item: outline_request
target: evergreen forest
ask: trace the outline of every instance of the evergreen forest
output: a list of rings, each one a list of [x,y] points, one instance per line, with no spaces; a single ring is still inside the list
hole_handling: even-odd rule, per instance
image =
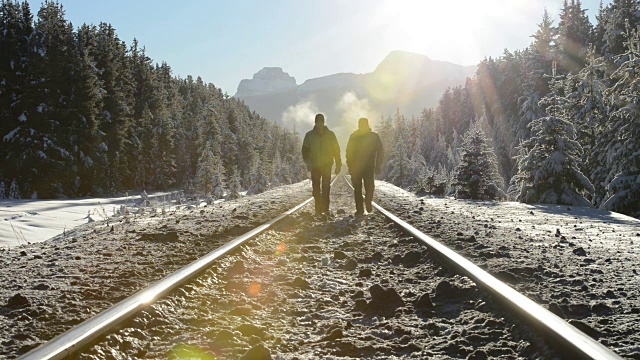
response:
[[[63,6],[57,2],[45,1],[37,13],[33,13],[26,1],[2,1],[0,12],[0,198],[56,198],[111,195],[131,190],[162,190],[180,188],[207,194],[213,197],[236,197],[241,189],[257,194],[269,187],[301,181],[306,174],[299,155],[301,144],[298,134],[280,127],[254,113],[241,102],[226,95],[212,84],[204,83],[201,78],[173,76],[169,64],[155,64],[145,53],[145,49],[135,39],[129,45],[120,39],[111,24],[73,26],[65,17]]]
[[[307,176],[300,155],[300,135],[271,123],[199,77],[175,77],[168,63],[155,64],[135,38],[130,45],[122,41],[109,23],[76,27],[66,20],[62,4],[47,0],[34,15],[26,2],[7,0],[0,10],[0,197],[25,198],[55,198],[110,195],[130,190],[161,190],[179,188],[205,193],[215,198],[237,197],[242,189],[256,194],[270,187],[299,181]],[[396,114],[381,118],[374,128],[380,133],[387,153],[383,178],[401,187],[459,198],[513,200],[524,202],[591,206],[640,217],[640,16],[640,0],[614,0],[605,6],[601,3],[594,25],[590,20],[580,0],[564,0],[557,24],[545,10],[527,49],[507,50],[500,57],[483,59],[474,78],[468,78],[465,85],[447,89],[436,108],[424,109],[419,116],[404,117],[400,108]]]
[[[505,198],[522,202],[593,206],[634,216],[640,217],[640,72],[640,2],[636,0],[614,0],[606,6],[599,6],[596,25],[591,23],[580,0],[565,0],[556,25],[546,10],[542,16],[528,48],[513,51],[507,50],[499,58],[486,58],[480,63],[475,77],[467,80],[465,85],[448,89],[442,96],[436,108],[424,110],[420,116],[407,118],[399,111],[394,116],[380,119],[377,128],[388,150],[384,177],[396,185],[436,194],[456,195],[460,198],[487,199]]]

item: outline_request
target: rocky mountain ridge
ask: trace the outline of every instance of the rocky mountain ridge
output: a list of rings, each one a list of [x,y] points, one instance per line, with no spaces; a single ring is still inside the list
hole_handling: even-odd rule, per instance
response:
[[[266,67],[256,73],[252,79],[245,79],[240,82],[235,97],[241,99],[251,108],[266,118],[288,127],[310,125],[314,119],[309,118],[311,113],[322,112],[327,116],[328,122],[340,126],[354,117],[364,116],[375,119],[394,114],[398,108],[405,116],[418,115],[425,108],[435,106],[443,92],[449,87],[463,85],[467,77],[474,76],[477,66],[463,66],[443,61],[433,60],[423,55],[401,51],[393,51],[379,64],[373,72],[364,74],[344,73],[334,74],[308,80],[298,85],[296,79],[278,67]]]

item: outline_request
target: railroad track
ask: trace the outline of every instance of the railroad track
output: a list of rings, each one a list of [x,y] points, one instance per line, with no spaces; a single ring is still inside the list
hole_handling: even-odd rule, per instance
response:
[[[172,356],[232,358],[266,358],[268,354],[289,358],[357,357],[366,358],[387,358],[393,356],[412,358],[445,357],[466,358],[505,357],[618,359],[617,355],[427,236],[410,227],[376,204],[376,212],[363,218],[352,218],[351,191],[343,180],[334,186],[332,196],[335,218],[324,220],[311,217],[309,200],[276,219],[236,239],[168,277],[25,355],[24,359],[53,359],[71,356],[83,359],[108,357],[153,358]]]

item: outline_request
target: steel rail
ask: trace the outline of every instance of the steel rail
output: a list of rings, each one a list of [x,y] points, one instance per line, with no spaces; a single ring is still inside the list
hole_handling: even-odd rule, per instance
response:
[[[139,311],[188,282],[211,266],[216,260],[232,251],[247,241],[271,228],[277,223],[299,210],[314,199],[311,197],[295,207],[275,218],[234,239],[155,283],[125,299],[106,310],[89,319],[23,355],[18,359],[31,360],[46,360],[63,359],[83,349],[111,331]],[[337,180],[337,176],[332,181],[332,185]]]
[[[623,359],[618,355],[559,317],[515,290],[446,246],[421,232],[374,202],[373,207],[401,227],[404,231],[425,244],[444,258],[444,260],[474,281],[477,285],[489,291],[495,298],[515,311],[521,318],[525,320],[543,335],[557,350],[568,358],[597,359]],[[349,186],[353,187],[345,175],[345,180]]]

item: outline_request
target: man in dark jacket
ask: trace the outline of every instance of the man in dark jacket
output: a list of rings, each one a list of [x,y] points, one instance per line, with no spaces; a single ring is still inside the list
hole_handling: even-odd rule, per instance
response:
[[[363,215],[363,204],[362,187],[364,181],[365,195],[364,200],[367,212],[372,213],[372,202],[374,190],[374,174],[380,174],[383,160],[384,152],[381,140],[378,134],[372,131],[369,125],[367,118],[360,118],[358,124],[358,130],[352,133],[347,144],[346,157],[347,164],[354,188],[354,194],[356,206],[356,215]]]
[[[315,118],[315,127],[305,135],[302,147],[302,153],[303,159],[307,166],[307,169],[311,172],[311,176],[316,215],[320,215],[324,213],[329,213],[330,193],[331,171],[335,160],[336,167],[335,174],[339,173],[342,165],[339,145],[335,134],[325,126],[325,119],[323,114],[317,114]]]

